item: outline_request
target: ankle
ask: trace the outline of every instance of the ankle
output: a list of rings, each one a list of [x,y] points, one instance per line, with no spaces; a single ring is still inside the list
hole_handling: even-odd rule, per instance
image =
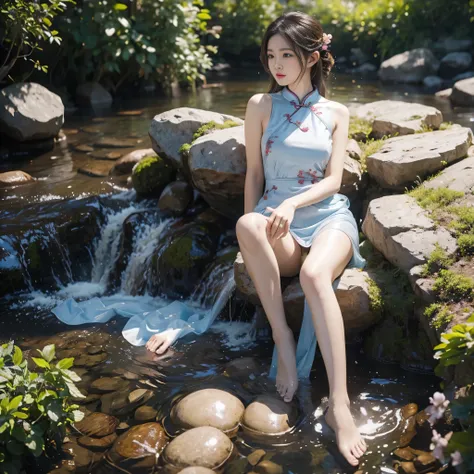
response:
[[[342,395],[330,396],[329,401],[329,407],[330,409],[334,409],[346,405],[344,406],[350,407],[350,400],[347,394],[346,395]]]
[[[277,330],[273,329],[272,332],[272,337],[275,344],[278,345],[281,343],[287,343],[289,336],[293,338],[293,334],[291,330],[287,325],[285,329],[285,327],[277,329]]]

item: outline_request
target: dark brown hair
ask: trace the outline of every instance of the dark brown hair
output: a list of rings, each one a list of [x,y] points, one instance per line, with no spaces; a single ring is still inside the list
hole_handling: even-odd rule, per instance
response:
[[[331,53],[327,50],[322,50],[323,42],[323,29],[319,21],[307,14],[297,11],[285,13],[272,22],[268,27],[264,35],[261,46],[260,59],[266,72],[271,75],[271,81],[269,93],[277,92],[283,89],[271,74],[268,65],[268,58],[267,51],[269,39],[276,34],[282,35],[295,51],[301,67],[301,72],[298,81],[304,75],[305,69],[303,69],[305,63],[311,54],[317,50],[320,55],[320,59],[311,67],[310,76],[312,85],[317,87],[320,94],[325,97],[326,95],[326,88],[325,79],[327,79],[335,61]]]

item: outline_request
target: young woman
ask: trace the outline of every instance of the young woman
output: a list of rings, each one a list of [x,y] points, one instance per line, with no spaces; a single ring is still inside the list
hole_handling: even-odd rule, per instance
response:
[[[367,447],[357,428],[351,415],[346,383],[346,361],[343,319],[332,284],[347,266],[363,268],[365,263],[358,250],[358,230],[346,196],[339,194],[348,135],[349,113],[346,106],[327,99],[325,82],[335,61],[328,49],[332,36],[324,34],[320,23],[308,15],[298,12],[289,12],[276,19],[268,28],[263,38],[260,58],[271,79],[270,94],[254,94],[248,102],[245,119],[247,170],[245,182],[245,214],[237,221],[236,232],[244,262],[253,281],[271,326],[273,338],[278,351],[277,390],[286,402],[291,400],[298,386],[294,339],[285,317],[279,276],[300,275],[300,282],[309,306],[329,380],[330,394],[326,422],[335,430],[339,449],[349,463],[356,466]],[[302,265],[302,248],[311,248]]]

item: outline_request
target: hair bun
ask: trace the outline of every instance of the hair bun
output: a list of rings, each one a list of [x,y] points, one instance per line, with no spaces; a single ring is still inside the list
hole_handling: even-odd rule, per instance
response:
[[[330,51],[326,50],[321,50],[320,53],[320,60],[322,63],[323,78],[328,78],[331,71],[335,63],[334,57],[332,55]]]

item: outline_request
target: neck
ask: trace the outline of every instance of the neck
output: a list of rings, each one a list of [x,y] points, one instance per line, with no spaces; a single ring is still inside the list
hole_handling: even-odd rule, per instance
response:
[[[309,77],[306,81],[301,81],[296,85],[292,84],[287,86],[286,87],[297,96],[300,102],[310,93],[316,88],[312,85],[310,79],[309,81]]]

